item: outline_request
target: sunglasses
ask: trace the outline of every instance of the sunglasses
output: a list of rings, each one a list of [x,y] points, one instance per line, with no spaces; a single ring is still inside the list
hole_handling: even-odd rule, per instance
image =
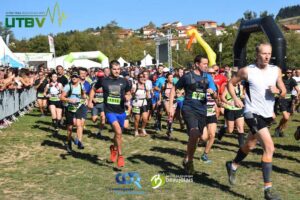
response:
[[[288,74],[292,74],[292,72],[285,72]]]
[[[207,72],[210,74],[216,74],[216,72]]]

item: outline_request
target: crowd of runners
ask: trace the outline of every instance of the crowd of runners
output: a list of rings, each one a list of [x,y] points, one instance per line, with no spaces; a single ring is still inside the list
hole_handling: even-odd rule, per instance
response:
[[[154,68],[143,68],[136,66],[122,67],[118,61],[112,60],[109,68],[88,70],[82,67],[75,68],[65,73],[63,66],[58,66],[53,72],[43,68],[39,68],[38,77],[34,84],[37,91],[37,99],[42,118],[48,110],[51,114],[53,127],[55,134],[64,134],[59,130],[66,126],[67,134],[66,149],[69,154],[73,152],[72,144],[76,145],[78,149],[84,149],[83,131],[90,112],[92,121],[98,125],[95,134],[100,138],[106,123],[112,126],[114,134],[113,139],[114,143],[110,147],[110,161],[116,163],[118,167],[122,167],[126,164],[122,148],[122,131],[129,131],[134,137],[148,137],[147,129],[154,129],[165,133],[169,139],[173,139],[173,121],[178,121],[181,130],[188,135],[187,153],[182,162],[186,174],[194,174],[193,158],[197,145],[204,142],[205,148],[200,160],[206,163],[210,163],[209,154],[216,137],[221,140],[224,135],[236,132],[239,147],[236,156],[233,160],[225,162],[230,184],[235,184],[238,166],[251,150],[259,143],[263,149],[263,154],[261,160],[265,195],[265,199],[280,199],[279,195],[272,188],[271,175],[274,146],[269,127],[275,120],[276,114],[282,116],[273,137],[284,137],[284,132],[290,116],[295,112],[299,112],[300,88],[300,69],[295,70],[295,75],[290,68],[283,75],[280,68],[269,64],[272,51],[271,44],[263,43],[256,47],[256,63],[242,68],[226,66],[222,68],[216,65],[208,67],[208,59],[199,55],[195,57],[192,69],[177,68],[173,71],[161,64]],[[218,130],[217,124],[220,116],[224,116],[225,121]],[[300,139],[299,127],[294,127],[296,140]],[[166,124],[166,129],[162,129],[162,123]],[[76,129],[76,135],[71,134]],[[282,113],[278,112],[278,107]],[[245,124],[247,124],[247,134]]]

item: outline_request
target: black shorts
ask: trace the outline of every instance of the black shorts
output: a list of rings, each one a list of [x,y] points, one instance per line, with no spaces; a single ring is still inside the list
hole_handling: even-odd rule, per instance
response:
[[[187,125],[188,133],[189,135],[190,130],[193,129],[199,129],[199,130],[202,135],[203,131],[203,130],[206,125],[206,116],[204,115],[199,114],[194,112],[190,110],[182,110],[182,115],[184,120]]]
[[[50,99],[48,105],[51,106],[49,105],[53,105],[57,108],[63,109],[62,108],[63,106],[61,101],[50,101]]]
[[[150,111],[152,110],[152,105],[153,107],[152,103],[152,99],[150,98],[148,99],[147,100],[147,110],[151,110]]]
[[[132,106],[132,113],[135,115],[140,115],[145,112],[148,112],[148,106],[146,105],[144,106],[139,107],[139,111],[140,109],[139,113],[135,112],[134,108],[135,110],[135,106]]]
[[[224,112],[224,116],[226,120],[231,121],[235,121],[235,120],[243,117],[243,109],[239,110],[231,110],[225,109]]]
[[[254,134],[258,131],[269,126],[270,126],[271,122],[272,124],[273,119],[272,117],[268,118],[266,118],[260,115],[253,114],[253,118],[245,118],[245,121],[248,126],[249,127],[252,134]]]
[[[206,125],[214,123],[217,123],[217,120],[216,115],[211,115],[213,116],[207,116],[206,119]]]
[[[82,105],[76,110],[78,111],[74,112],[68,111],[68,107],[67,106],[65,113],[66,113],[65,117],[66,115],[66,125],[73,125],[73,121],[74,117],[76,119],[85,119],[86,114],[85,110],[86,112],[86,106]]]
[[[283,112],[285,111],[289,113],[292,113],[292,100],[291,98],[289,99],[279,99],[280,111]]]
[[[92,110],[92,116],[97,116],[102,112],[104,112],[104,103],[99,103],[95,104]]]

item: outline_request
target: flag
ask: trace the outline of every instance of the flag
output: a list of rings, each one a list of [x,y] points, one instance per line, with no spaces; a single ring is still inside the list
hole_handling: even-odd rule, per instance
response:
[[[49,45],[50,51],[51,53],[55,53],[55,49],[54,42],[53,36],[52,38],[49,34],[48,36]]]

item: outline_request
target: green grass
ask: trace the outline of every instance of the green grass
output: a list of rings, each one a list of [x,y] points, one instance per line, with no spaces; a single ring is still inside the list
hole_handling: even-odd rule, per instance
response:
[[[152,189],[150,180],[153,175],[160,173],[168,175],[183,175],[183,170],[181,164],[186,148],[187,137],[185,133],[175,131],[174,140],[168,141],[164,132],[150,135],[144,138],[136,138],[129,134],[124,134],[123,140],[124,144],[124,151],[126,165],[121,172],[139,172],[141,179],[142,190],[133,185],[117,185],[115,179],[116,174],[120,172],[114,164],[105,162],[109,155],[109,147],[111,143],[112,134],[108,129],[104,131],[102,139],[98,139],[90,132],[96,129],[89,120],[84,138],[85,150],[79,150],[73,146],[75,152],[72,156],[67,154],[63,143],[67,131],[62,130],[58,137],[53,137],[50,128],[50,118],[40,118],[38,112],[34,111],[22,118],[0,134],[0,199],[212,199],[216,200],[223,199],[263,199],[263,188],[260,164],[262,150],[260,146],[247,157],[238,171],[238,184],[232,188],[228,185],[226,170],[224,166],[226,161],[234,158],[235,154],[238,149],[236,136],[232,135],[227,136],[220,142],[216,141],[209,156],[214,161],[210,164],[204,164],[199,158],[204,149],[198,147],[194,163],[196,172],[193,183],[168,183],[156,190]],[[300,115],[298,114],[292,118],[286,131],[287,137],[283,138],[274,138],[276,149],[274,156],[272,179],[275,187],[284,199],[299,199],[300,195],[300,151],[299,142],[294,140],[293,133],[300,120]],[[114,188],[132,188],[136,191],[143,191],[144,195],[118,195],[110,190]],[[175,128],[180,127],[176,123]],[[273,134],[274,125],[271,130]]]

